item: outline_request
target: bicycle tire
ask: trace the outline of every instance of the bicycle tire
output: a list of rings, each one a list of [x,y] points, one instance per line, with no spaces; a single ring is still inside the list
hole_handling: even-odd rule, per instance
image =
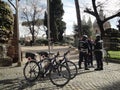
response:
[[[31,82],[35,81],[38,77],[39,76],[40,68],[37,62],[35,61],[30,61],[26,63],[23,69],[23,73],[26,80],[30,82]]]
[[[110,58],[110,54],[108,52],[106,58],[105,56],[105,61],[107,64],[108,66],[109,60],[108,59]]]
[[[70,71],[70,77],[71,79],[75,78],[78,72],[77,66],[75,65],[76,64],[71,61],[67,60],[68,61],[61,63],[66,66],[67,66]]]
[[[54,66],[50,69],[49,76],[50,80],[54,85],[59,86],[63,86],[67,84],[70,80],[70,72],[68,68],[64,65],[58,65],[56,69]]]

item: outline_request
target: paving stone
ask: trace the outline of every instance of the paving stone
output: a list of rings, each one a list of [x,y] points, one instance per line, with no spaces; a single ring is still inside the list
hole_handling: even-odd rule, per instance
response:
[[[100,71],[94,71],[94,68],[90,68],[90,70],[78,69],[78,75],[73,79],[66,85],[63,87],[57,87],[50,82],[49,78],[40,79],[40,78],[36,81],[32,83],[27,82],[24,77],[23,74],[23,68],[25,64],[25,62],[23,62],[22,65],[22,67],[15,67],[15,65],[8,67],[0,67],[0,90],[120,90],[120,64],[114,63],[109,63],[107,66],[105,62],[104,65],[104,70]],[[76,63],[77,66],[78,59],[72,59],[70,60]],[[96,68],[96,63],[94,60],[94,64]]]

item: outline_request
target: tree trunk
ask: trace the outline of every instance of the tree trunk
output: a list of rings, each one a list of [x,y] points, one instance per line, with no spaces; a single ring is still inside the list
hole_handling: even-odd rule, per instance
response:
[[[82,34],[81,25],[81,22],[80,11],[79,7],[80,9],[78,0],[75,0],[75,4],[77,17],[78,29],[78,36],[79,38]]]
[[[103,23],[99,20],[97,20],[98,25],[101,33],[101,40],[104,36],[105,32],[103,25]]]

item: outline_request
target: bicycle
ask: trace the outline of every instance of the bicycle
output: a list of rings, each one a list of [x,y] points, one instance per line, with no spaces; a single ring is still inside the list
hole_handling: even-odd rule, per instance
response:
[[[106,49],[103,49],[103,51],[104,57],[103,55],[104,60],[108,66],[110,55],[108,52],[108,49],[104,48]]]
[[[70,74],[71,78],[70,76],[71,79],[75,78],[76,74],[77,76],[78,70],[76,64],[69,60],[68,59],[66,56],[69,52],[70,53],[69,49],[68,51],[64,53],[63,57],[60,61],[60,63],[68,67],[70,71],[71,76]]]
[[[56,54],[58,55],[56,55],[52,58],[45,58],[37,62],[36,60],[31,60],[26,63],[24,68],[23,71],[24,76],[27,81],[34,81],[40,76],[44,76],[42,75],[48,74],[49,76],[50,81],[55,85],[58,86],[63,86],[67,84],[70,80],[70,72],[68,68],[64,65],[57,62],[56,59],[59,55],[59,53]],[[45,68],[42,67],[42,63],[44,60],[48,60],[49,61],[49,65]],[[33,66],[30,66],[32,62]],[[25,70],[28,68],[29,68],[29,70]],[[30,67],[30,68],[28,67],[29,65]]]

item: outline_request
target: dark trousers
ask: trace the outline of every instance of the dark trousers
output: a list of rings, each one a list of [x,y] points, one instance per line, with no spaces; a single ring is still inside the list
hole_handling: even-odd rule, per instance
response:
[[[97,68],[102,69],[103,67],[102,55],[102,51],[95,51],[95,55],[97,66]]]
[[[88,56],[88,65],[94,66],[93,65],[93,55],[91,51]]]
[[[81,69],[81,63],[84,62],[85,69],[86,68],[88,68],[88,64],[87,66],[88,62],[88,58],[87,60],[88,55],[87,52],[79,52],[79,60],[78,64]]]

